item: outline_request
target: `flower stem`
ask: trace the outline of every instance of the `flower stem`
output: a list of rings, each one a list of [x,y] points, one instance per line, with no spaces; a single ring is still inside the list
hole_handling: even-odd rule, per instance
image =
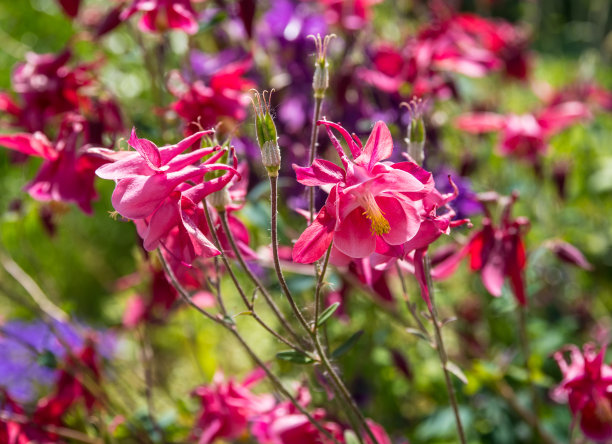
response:
[[[238,341],[249,356],[266,374],[268,378],[277,390],[291,402],[308,420],[319,431],[336,444],[340,444],[339,441],[305,410],[303,406],[289,393],[277,376],[273,374],[265,363],[256,354],[236,329],[235,324],[227,321],[227,312],[223,312],[221,317],[214,316],[194,303],[186,289],[180,284],[163,255],[159,252],[160,261],[173,286],[178,292],[182,299],[189,305],[194,308],[210,320],[228,330]]]
[[[313,330],[316,334],[318,330],[319,317],[321,308],[321,291],[323,283],[324,278],[326,273],[333,244],[334,243],[330,243],[325,256],[322,268],[319,274],[315,290],[315,312],[313,326]]]
[[[311,166],[316,156],[317,141],[318,135],[318,127],[317,122],[320,118],[323,99],[322,97],[315,97],[315,107],[314,107],[310,142],[309,153],[309,164]],[[315,187],[308,187],[309,197],[309,223],[314,222],[315,204]]]
[[[257,276],[251,271],[237,245],[234,237],[229,225],[226,211],[219,211],[222,225],[224,232],[239,263],[249,278],[262,294],[268,305],[272,310],[281,324],[287,331],[298,343],[302,340],[293,329],[272,298],[269,292],[261,282]]]
[[[367,423],[363,415],[346,387],[329,360],[316,332],[309,327],[308,323],[297,305],[286,283],[280,264],[278,252],[277,216],[278,212],[277,203],[277,185],[278,177],[269,175],[271,188],[271,236],[274,266],[283,292],[287,298],[295,315],[304,329],[313,341],[317,353],[320,361],[329,375],[342,400],[344,401],[348,410],[352,411],[363,429],[370,438],[373,444],[379,444]],[[318,279],[322,279],[323,272]]]
[[[203,205],[205,215],[210,232],[213,238],[214,245],[221,252],[220,256],[233,282],[241,297],[246,308],[250,311],[250,315],[254,318],[256,322],[277,339],[292,348],[308,355],[308,353],[300,347],[294,344],[279,334],[264,322],[255,311],[254,306],[248,299],[244,291],[231,267],[229,261],[224,253],[215,229],[206,200],[204,200]],[[222,310],[225,312],[224,306],[221,306]]]
[[[455,418],[457,430],[461,444],[467,444],[460,416],[455,391],[452,382],[450,373],[447,367],[448,361],[448,357],[445,348],[440,328],[440,324],[438,320],[437,311],[435,307],[433,280],[431,274],[431,266],[429,257],[426,254],[423,259],[426,278],[426,283],[429,290],[431,304],[428,308],[434,327],[436,346],[442,366],[450,402]]]
[[[519,329],[520,343],[524,361],[525,369],[527,373],[527,378],[532,404],[532,408],[534,412],[534,417],[536,424],[538,420],[539,401],[529,362],[531,353],[530,354],[529,339],[527,329],[527,318],[526,307],[520,304],[517,308],[519,321],[518,327]],[[539,427],[532,425],[532,428],[539,433]]]

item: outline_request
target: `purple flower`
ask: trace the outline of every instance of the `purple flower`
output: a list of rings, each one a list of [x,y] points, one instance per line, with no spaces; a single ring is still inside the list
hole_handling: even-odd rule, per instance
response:
[[[434,175],[434,179],[439,191],[443,193],[453,192],[452,187],[448,180],[449,175],[459,191],[457,198],[448,205],[456,211],[457,218],[462,219],[482,212],[482,205],[477,199],[476,193],[472,189],[470,181],[447,167],[441,167]]]
[[[103,357],[110,358],[113,354],[116,341],[114,335],[93,331],[81,324],[69,324],[58,321],[42,322],[8,321],[0,326],[0,357],[0,388],[4,389],[19,402],[25,402],[32,401],[37,396],[39,387],[51,387],[55,380],[55,371],[50,366],[46,366],[42,358],[53,355],[59,362],[66,356],[67,348],[71,350],[78,350],[84,346],[88,335],[97,338],[98,349]]]

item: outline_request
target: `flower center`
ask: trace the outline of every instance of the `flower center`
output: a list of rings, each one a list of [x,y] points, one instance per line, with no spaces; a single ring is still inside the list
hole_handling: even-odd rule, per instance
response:
[[[360,205],[366,210],[362,214],[370,220],[372,234],[379,235],[389,233],[390,229],[390,224],[384,216],[384,214],[378,206],[373,195],[369,193],[366,193],[358,198]]]

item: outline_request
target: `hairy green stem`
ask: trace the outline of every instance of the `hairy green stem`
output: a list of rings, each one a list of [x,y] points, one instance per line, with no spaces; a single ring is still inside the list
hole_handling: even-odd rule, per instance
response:
[[[316,152],[318,133],[318,127],[317,123],[320,118],[321,110],[323,101],[323,97],[315,97],[315,105],[313,115],[309,153],[309,165],[312,165],[316,156]],[[315,204],[315,187],[309,187],[309,223],[314,222]]]

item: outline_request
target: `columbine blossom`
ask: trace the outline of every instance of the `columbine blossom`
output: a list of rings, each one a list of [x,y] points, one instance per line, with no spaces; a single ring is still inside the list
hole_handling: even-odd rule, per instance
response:
[[[249,374],[241,384],[232,380],[226,381],[221,373],[216,374],[211,385],[198,387],[192,394],[200,399],[201,409],[192,432],[193,438],[197,438],[200,444],[209,444],[218,439],[233,440],[245,434],[250,420],[271,410],[276,403],[272,395],[255,395],[249,389],[265,376],[264,371],[259,369]]]
[[[196,18],[196,14],[193,8],[191,0],[133,0],[132,4],[120,15],[121,20],[126,20],[138,12],[142,12],[143,14],[139,22],[139,28],[144,32],[163,32],[169,29],[181,30],[188,34],[195,34],[198,30],[198,24]]]
[[[60,114],[77,110],[86,100],[81,90],[94,82],[91,64],[82,64],[72,68],[67,65],[72,53],[68,49],[58,54],[46,54],[26,53],[26,62],[17,64],[12,75],[12,84],[14,91],[18,94],[21,103],[17,103],[6,93],[0,94],[0,110],[12,115],[18,125],[29,132],[42,131],[51,118]]]
[[[84,147],[79,147],[79,138],[86,124],[80,116],[69,115],[62,124],[55,142],[51,143],[43,133],[39,132],[32,134],[26,133],[4,134],[0,135],[0,145],[30,156],[39,157],[45,159],[35,177],[25,188],[33,198],[40,201],[56,201],[76,203],[87,215],[92,213],[91,202],[97,198],[97,194],[94,188],[95,170],[106,161],[92,154]]]
[[[230,129],[237,123],[245,119],[247,115],[246,108],[249,102],[246,91],[253,87],[253,83],[244,77],[251,65],[251,60],[247,59],[228,64],[205,79],[198,79],[191,83],[187,82],[181,75],[175,72],[171,76],[168,86],[169,90],[177,99],[170,107],[185,121],[185,134],[193,134],[197,128],[212,127],[221,122],[225,122]]]
[[[581,430],[588,438],[601,443],[606,442],[612,438],[612,367],[604,363],[606,345],[598,352],[593,344],[585,344],[582,352],[574,345],[567,346],[562,350],[555,353],[554,357],[558,364],[563,375],[563,380],[551,393],[552,398],[558,402],[569,403],[570,410],[580,425]],[[569,352],[570,359],[569,364],[565,359],[564,352]]]
[[[519,115],[512,114],[504,115],[493,113],[473,113],[460,116],[456,119],[455,124],[459,129],[472,133],[501,132],[499,147],[500,154],[521,157],[531,161],[536,161],[538,157],[547,151],[550,137],[577,122],[591,117],[590,110],[581,102],[565,102],[544,109],[536,113]]]
[[[432,276],[441,279],[447,277],[453,272],[464,257],[469,256],[470,260],[470,269],[480,273],[483,284],[489,293],[496,297],[501,296],[504,280],[508,278],[513,292],[520,305],[527,305],[527,300],[523,273],[526,266],[527,257],[523,237],[529,224],[528,220],[524,217],[512,218],[511,211],[517,196],[513,195],[504,207],[500,224],[496,226],[493,222],[490,213],[482,221],[483,227],[472,234],[464,247],[444,260],[433,269]]]

